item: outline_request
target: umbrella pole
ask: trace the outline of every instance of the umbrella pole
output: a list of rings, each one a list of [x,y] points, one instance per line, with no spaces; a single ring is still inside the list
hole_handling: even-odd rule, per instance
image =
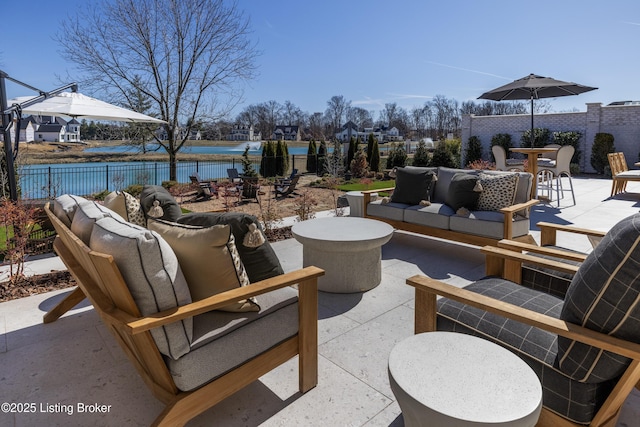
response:
[[[12,116],[11,113],[6,111],[8,108],[5,82],[5,78],[8,77],[4,72],[0,71],[0,112],[2,116],[3,141],[4,149],[5,164],[7,176],[7,182],[9,189],[9,196],[12,201],[17,201],[17,186],[15,173],[14,154],[12,151],[12,145],[10,129]],[[14,131],[19,135],[19,127]]]
[[[534,132],[534,112],[533,108],[534,104],[533,105],[534,99],[533,94],[531,94],[531,101],[530,99],[531,105],[531,129],[530,140],[531,148],[534,148],[534,143],[535,139]]]

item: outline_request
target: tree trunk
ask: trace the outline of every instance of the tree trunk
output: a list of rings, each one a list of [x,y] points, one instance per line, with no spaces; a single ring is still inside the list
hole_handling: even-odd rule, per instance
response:
[[[171,150],[170,152],[169,150],[169,180],[172,181],[177,181],[177,154],[175,150]]]

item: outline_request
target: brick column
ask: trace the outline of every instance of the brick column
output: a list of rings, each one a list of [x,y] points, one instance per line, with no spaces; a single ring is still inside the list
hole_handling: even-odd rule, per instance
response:
[[[596,172],[591,165],[590,158],[595,135],[600,132],[602,108],[602,103],[587,103],[587,108],[585,128],[585,132],[581,149],[582,151],[582,159],[581,170],[585,172],[595,173]]]

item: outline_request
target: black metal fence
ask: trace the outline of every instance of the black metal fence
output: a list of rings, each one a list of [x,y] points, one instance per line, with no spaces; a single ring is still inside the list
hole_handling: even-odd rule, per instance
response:
[[[22,199],[32,200],[51,199],[63,194],[91,195],[104,191],[121,190],[133,184],[143,184],[161,185],[163,181],[169,180],[169,162],[106,162],[88,166],[84,163],[23,166],[19,168],[19,184]],[[227,169],[236,168],[242,174],[242,161],[237,158],[210,161],[177,162],[177,181],[183,183],[189,182],[189,176],[196,171],[202,179],[213,180],[223,180],[228,178]],[[287,172],[297,168],[300,173],[307,173],[307,156],[291,155]],[[251,161],[256,172],[260,170],[261,158],[256,158]],[[274,159],[264,159],[268,161],[277,161]]]

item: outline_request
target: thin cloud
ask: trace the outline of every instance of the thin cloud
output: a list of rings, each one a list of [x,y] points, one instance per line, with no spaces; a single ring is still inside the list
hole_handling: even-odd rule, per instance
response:
[[[431,99],[434,97],[432,96],[427,95],[411,94],[397,94],[391,93],[389,95],[396,99]]]
[[[431,61],[425,61],[426,63],[458,70],[470,72],[478,74],[490,76],[506,80],[511,80],[513,79],[509,78],[490,73],[477,70],[468,69],[451,65],[439,63]]]
[[[640,26],[640,23],[633,22],[627,21],[622,21],[622,23],[630,25],[639,26]]]

